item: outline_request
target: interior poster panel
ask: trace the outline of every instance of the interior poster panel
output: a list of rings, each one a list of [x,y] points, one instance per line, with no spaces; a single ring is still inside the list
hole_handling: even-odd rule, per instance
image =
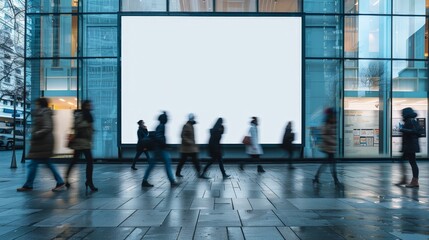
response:
[[[241,144],[244,135],[248,135],[249,125],[252,116],[256,116],[260,119],[259,132],[260,143],[275,144],[280,143],[287,121],[292,121],[296,144],[301,143],[302,103],[302,50],[301,17],[255,17],[145,16],[122,16],[121,21],[121,144],[135,144],[137,140],[136,132],[138,127],[136,123],[139,119],[143,119],[151,132],[158,123],[157,118],[161,111],[167,111],[169,118],[166,131],[168,144],[177,144],[181,142],[180,133],[189,113],[196,114],[195,136],[198,144],[207,144],[210,130],[219,116],[223,118],[225,129],[221,142],[229,144]]]

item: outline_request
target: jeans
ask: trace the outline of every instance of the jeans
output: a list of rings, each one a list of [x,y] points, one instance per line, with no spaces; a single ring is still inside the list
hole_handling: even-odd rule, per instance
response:
[[[171,183],[175,182],[175,181],[171,167],[171,159],[169,154],[166,150],[162,149],[156,149],[154,153],[156,155],[152,158],[149,158],[148,161],[149,165],[145,172],[143,179],[143,181],[147,181],[148,178],[151,172],[155,166],[156,164],[156,159],[161,159],[164,161],[165,167],[166,172],[169,180]]]
[[[45,159],[41,160],[32,160],[28,167],[29,173],[28,171],[27,179],[24,185],[24,187],[27,187],[32,188],[33,186],[34,180],[36,176],[38,164],[43,163],[47,165],[47,166],[51,171],[52,172],[57,183],[57,185],[64,184],[64,182],[62,178],[58,172],[55,166],[51,163],[49,159]]]

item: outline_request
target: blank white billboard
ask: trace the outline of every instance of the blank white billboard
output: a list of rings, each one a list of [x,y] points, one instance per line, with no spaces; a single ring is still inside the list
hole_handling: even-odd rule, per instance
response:
[[[301,17],[216,17],[124,16],[121,20],[122,33],[121,38],[121,138],[122,144],[133,144],[137,142],[136,132],[138,127],[136,123],[140,118],[145,121],[150,131],[154,130],[158,123],[157,118],[161,111],[167,111],[169,116],[166,132],[168,144],[177,144],[181,142],[180,133],[189,113],[194,113],[198,122],[195,126],[196,139],[199,144],[207,144],[209,137],[209,130],[220,116],[224,119],[225,133],[222,139],[222,143],[233,144],[241,143],[243,136],[248,134],[249,124],[252,116],[257,116],[260,121],[259,130],[260,142],[266,144],[276,144],[281,142],[285,127],[288,121],[292,121],[297,144],[301,143],[302,94]]]

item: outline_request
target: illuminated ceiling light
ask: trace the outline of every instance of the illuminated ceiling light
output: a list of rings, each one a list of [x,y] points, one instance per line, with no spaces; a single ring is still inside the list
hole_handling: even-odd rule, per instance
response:
[[[358,0],[355,4],[355,6],[358,6],[359,2],[358,4]]]
[[[74,106],[74,104],[70,102],[67,102],[68,104]]]
[[[63,102],[65,102],[65,100],[61,98],[59,100]]]

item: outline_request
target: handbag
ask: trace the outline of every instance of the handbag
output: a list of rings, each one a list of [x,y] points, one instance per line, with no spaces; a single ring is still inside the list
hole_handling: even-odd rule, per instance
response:
[[[71,133],[67,135],[67,147],[71,149],[73,149],[75,137],[75,134],[73,133]]]
[[[251,145],[251,137],[249,136],[244,136],[243,140],[242,141],[243,144],[246,145]]]

